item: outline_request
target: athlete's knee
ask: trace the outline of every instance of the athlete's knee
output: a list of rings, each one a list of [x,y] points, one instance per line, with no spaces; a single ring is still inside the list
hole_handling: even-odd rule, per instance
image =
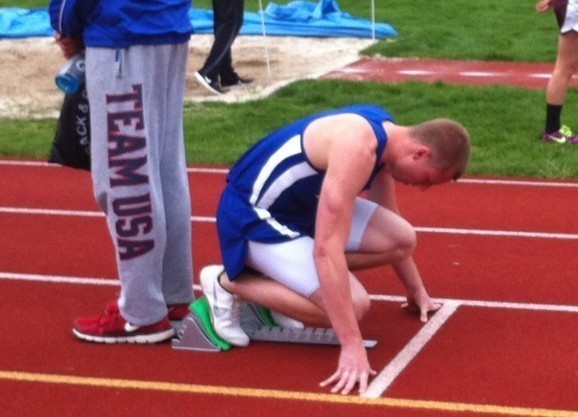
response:
[[[396,245],[396,250],[398,258],[402,259],[407,257],[411,255],[414,251],[417,245],[417,235],[415,229],[408,223],[404,228],[402,228],[397,236]]]
[[[364,290],[359,290],[352,293],[352,298],[355,315],[358,321],[365,317],[369,310],[371,305],[371,301],[368,292]]]
[[[554,69],[552,76],[552,78],[561,82],[569,83],[576,71],[578,66],[578,62],[572,61],[566,61],[557,64]]]
[[[402,259],[412,254],[417,244],[417,238],[415,230],[409,222],[400,216],[385,209],[377,211],[365,233],[363,243],[361,249],[373,253],[383,252],[389,261],[397,259]]]

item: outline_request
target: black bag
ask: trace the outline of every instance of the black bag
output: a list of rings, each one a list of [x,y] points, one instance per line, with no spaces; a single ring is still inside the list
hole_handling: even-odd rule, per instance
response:
[[[66,94],[63,103],[58,121],[50,155],[48,161],[71,167],[90,170],[90,135],[89,112],[89,105],[85,86],[82,86],[75,94]]]

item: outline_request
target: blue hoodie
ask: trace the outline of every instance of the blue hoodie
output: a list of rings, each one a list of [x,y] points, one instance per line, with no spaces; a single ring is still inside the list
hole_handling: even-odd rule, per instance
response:
[[[187,42],[194,31],[188,13],[191,6],[190,0],[51,0],[49,10],[52,27],[58,32],[67,37],[82,37],[86,46],[93,47],[121,48],[137,45],[166,44]]]

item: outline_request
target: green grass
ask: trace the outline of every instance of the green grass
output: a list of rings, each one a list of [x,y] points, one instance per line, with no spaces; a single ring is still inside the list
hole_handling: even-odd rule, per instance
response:
[[[50,1],[44,0],[45,1],[37,0],[0,0],[0,7],[16,7],[33,9],[36,8],[47,7]]]
[[[389,23],[400,32],[395,42],[382,41],[365,51],[369,55],[400,56],[517,61],[552,61],[555,57],[557,32],[553,15],[537,13],[534,8],[535,2],[524,0],[488,0],[484,1],[460,0],[414,0],[410,1],[386,2],[375,1],[375,21]],[[371,0],[337,0],[340,8],[351,15],[371,19]],[[0,0],[0,7],[20,7],[29,8],[48,7],[48,0]],[[257,11],[259,7],[259,0],[245,0],[246,11]],[[194,6],[200,8],[211,8],[211,0],[194,0]],[[277,3],[284,4],[291,0],[278,0]],[[265,8],[269,0],[262,0]]]
[[[43,158],[47,159],[56,126],[56,120],[52,119],[30,120],[22,120],[4,119],[0,118],[0,156]]]
[[[553,178],[578,178],[578,147],[546,145],[536,138],[543,127],[544,113],[544,91],[502,87],[475,87],[411,82],[397,85],[326,80],[295,82],[268,98],[248,103],[188,103],[185,109],[185,126],[188,163],[203,164],[230,164],[261,136],[287,122],[315,111],[356,102],[371,102],[383,105],[391,110],[400,124],[412,124],[434,117],[452,117],[463,123],[471,132],[474,146],[469,174],[522,176]],[[376,2],[376,21],[389,23],[401,33],[394,42],[381,41],[364,52],[370,55],[463,59],[547,62],[555,59],[557,33],[553,14],[539,15],[534,9],[534,3],[526,0],[489,0],[482,2],[467,0],[414,0],[410,2]],[[47,158],[54,131],[56,120],[20,120],[0,119],[0,156]],[[340,0],[341,9],[355,16],[370,18],[370,1]],[[578,129],[578,92],[570,90],[564,112],[565,122]],[[22,0],[0,0],[0,7],[12,6],[34,8],[48,6],[48,1]],[[246,0],[246,10],[258,10],[258,0]],[[195,6],[205,8],[210,7],[210,0],[197,0]]]
[[[393,85],[366,82],[348,83],[332,80],[306,81],[295,83],[279,91],[270,98],[256,102],[251,105],[215,103],[188,105],[186,109],[188,123],[186,127],[188,160],[194,163],[229,164],[238,158],[244,150],[269,131],[289,121],[315,111],[353,103],[370,102],[382,105],[391,110],[398,123],[406,125],[437,117],[449,117],[458,120],[468,128],[472,136],[473,150],[468,173],[474,174],[543,177],[548,178],[578,178],[578,147],[546,144],[537,139],[542,128],[543,110],[543,92],[539,91],[498,86],[488,87],[468,87],[437,83],[433,85],[415,82]],[[578,114],[578,93],[571,91],[566,111],[571,114]],[[219,130],[215,133],[214,124],[215,120],[227,120],[224,125],[219,123]]]
[[[536,12],[534,8],[535,2],[523,0],[496,1],[448,0],[437,1],[423,0],[413,0],[410,7],[408,2],[387,2],[387,7],[377,13],[377,21],[389,22],[400,32],[396,41],[392,43],[382,42],[366,51],[369,54],[378,54],[386,56],[423,57],[461,59],[519,61],[531,61],[540,62],[555,60],[557,32],[553,14],[543,14]]]

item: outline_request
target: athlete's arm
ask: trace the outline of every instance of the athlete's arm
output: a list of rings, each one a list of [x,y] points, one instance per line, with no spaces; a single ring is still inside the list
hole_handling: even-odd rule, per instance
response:
[[[418,313],[422,322],[426,322],[428,318],[428,313],[438,310],[442,305],[432,301],[426,290],[416,264],[412,256],[410,256],[392,266],[406,290],[407,296],[407,302],[402,305],[402,307],[414,312]],[[399,215],[400,214],[396,199],[395,186],[395,182],[390,174],[384,168],[376,177],[371,188],[368,192],[368,198]]]
[[[60,34],[65,37],[81,37],[85,26],[87,24],[90,15],[98,5],[98,0],[51,0],[49,7],[49,16],[52,27]]]
[[[348,393],[358,384],[360,392],[364,392],[367,386],[369,377],[374,373],[369,364],[351,297],[349,272],[345,256],[345,248],[349,235],[356,197],[369,176],[375,160],[375,139],[367,122],[358,117],[335,117],[329,122],[321,122],[306,131],[305,141],[323,146],[310,146],[308,155],[326,170],[326,176],[321,190],[317,212],[314,257],[320,281],[320,287],[323,303],[333,328],[341,344],[341,350],[338,367],[334,374],[320,384],[323,386],[333,385],[332,392]]]

